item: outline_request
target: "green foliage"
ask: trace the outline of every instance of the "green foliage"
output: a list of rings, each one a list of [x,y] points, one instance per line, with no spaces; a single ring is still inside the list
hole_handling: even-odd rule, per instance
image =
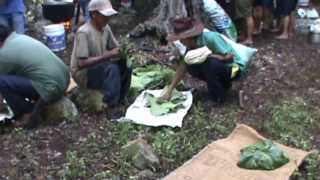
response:
[[[276,145],[271,141],[269,140],[265,140],[253,145],[248,146],[241,150],[241,158],[238,164],[239,167],[247,169],[266,170],[273,170],[278,168],[289,162],[289,159],[286,153],[283,151]]]
[[[25,130],[22,128],[15,128],[14,131],[15,137],[18,142],[25,142],[28,137]]]
[[[264,131],[270,133],[273,139],[278,141],[281,143],[289,145],[306,150],[310,150],[314,148],[312,144],[314,140],[313,134],[319,130],[319,114],[308,106],[302,99],[298,98],[292,101],[286,101],[279,105],[272,108],[272,119],[264,124]],[[291,179],[298,180],[317,180],[320,176],[320,154],[316,153],[306,158],[304,165],[304,171],[296,171]]]
[[[311,111],[301,99],[297,99],[292,102],[285,102],[279,106],[275,106],[272,110],[272,119],[266,122],[264,126],[266,132],[270,133],[274,139],[278,139],[282,143],[295,146],[295,147],[304,149],[305,150],[309,150],[312,148],[313,134],[314,127],[316,127],[315,120]]]
[[[160,65],[148,65],[144,67],[139,67],[134,69],[132,78],[131,87],[132,94],[136,94],[146,89],[164,88],[173,78],[174,76],[174,71],[170,69],[161,67]]]
[[[68,151],[66,155],[66,158],[67,162],[64,167],[62,179],[65,180],[71,180],[75,179],[82,178],[86,177],[87,172],[86,171],[87,168],[85,163],[84,158],[79,158],[76,151]]]
[[[161,156],[171,160],[174,161],[174,160],[177,155],[177,146],[178,134],[171,130],[166,128],[156,133],[153,139],[153,141],[152,145],[157,154]]]
[[[316,152],[314,153],[313,153],[306,158],[302,166],[303,171],[295,171],[292,177],[291,176],[291,180],[319,180],[320,174],[320,170],[319,172],[320,166],[320,152]]]
[[[114,137],[116,141],[116,144],[123,145],[124,145],[129,141],[133,139],[138,135],[139,131],[136,127],[138,127],[137,126],[130,123],[121,123],[117,125],[116,130],[116,137]]]
[[[311,154],[305,161],[306,163],[307,180],[315,180],[320,177],[320,152],[319,152]]]
[[[132,67],[133,63],[135,62],[135,58],[134,54],[130,52],[134,47],[134,44],[130,42],[128,38],[122,38],[120,41],[121,46],[120,47],[120,56],[121,62],[126,63],[127,68],[128,67]]]
[[[107,180],[105,179],[110,180],[118,180],[119,178],[114,176],[111,171],[104,171],[99,173],[98,173],[94,175],[95,176],[90,179],[91,180]]]
[[[179,109],[184,107],[183,103],[186,99],[186,98],[181,92],[175,91],[174,91],[173,95],[170,101],[164,101],[160,102],[157,97],[156,97],[151,94],[146,94],[148,103],[147,106],[150,107],[151,114],[155,116],[160,116],[165,115],[169,113],[175,112]]]

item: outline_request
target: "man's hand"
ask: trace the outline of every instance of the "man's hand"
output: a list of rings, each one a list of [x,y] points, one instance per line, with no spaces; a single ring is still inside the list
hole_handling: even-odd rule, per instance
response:
[[[172,91],[171,93],[168,89],[165,93],[166,94],[164,94],[160,97],[158,98],[158,102],[170,101],[170,100],[172,96]]]
[[[103,57],[107,60],[111,60],[109,59],[116,57],[120,55],[120,51],[119,48],[115,48],[109,51],[105,51],[103,54]]]

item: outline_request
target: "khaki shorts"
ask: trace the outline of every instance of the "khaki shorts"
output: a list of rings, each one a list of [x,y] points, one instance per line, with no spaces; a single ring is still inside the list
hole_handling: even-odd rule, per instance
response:
[[[252,0],[236,0],[235,2],[235,6],[236,18],[244,18],[252,16],[253,6],[253,4]]]

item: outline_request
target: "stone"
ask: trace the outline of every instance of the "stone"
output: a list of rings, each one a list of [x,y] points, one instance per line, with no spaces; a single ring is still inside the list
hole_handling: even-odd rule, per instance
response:
[[[131,161],[134,166],[140,170],[149,169],[153,170],[159,167],[160,162],[158,158],[154,153],[151,146],[144,140],[140,138],[138,139],[130,142],[126,145],[121,148],[121,154],[127,161]]]
[[[139,173],[137,178],[138,180],[142,180],[153,179],[151,178],[155,175],[154,174],[152,171],[148,170],[144,170],[140,172]]]
[[[43,113],[45,120],[52,121],[59,121],[64,120],[72,122],[75,121],[79,114],[78,110],[75,105],[70,99],[66,97],[62,97],[60,100],[50,105],[45,108]]]
[[[77,106],[83,111],[90,113],[102,112],[105,108],[106,106],[103,101],[103,94],[99,91],[95,90],[83,89],[78,89],[76,93],[75,92],[75,96],[74,100]]]

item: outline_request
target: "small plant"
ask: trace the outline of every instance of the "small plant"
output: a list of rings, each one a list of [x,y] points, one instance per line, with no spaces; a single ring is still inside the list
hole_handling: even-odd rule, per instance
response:
[[[174,159],[177,155],[177,135],[172,130],[168,129],[164,129],[164,130],[159,131],[155,134],[153,143],[152,144],[152,145],[154,149],[157,153],[158,154],[166,158],[174,160]]]
[[[298,98],[293,101],[284,101],[281,105],[273,107],[271,112],[272,112],[271,120],[265,123],[264,127],[266,132],[269,132],[274,140],[277,140],[282,143],[306,150],[311,150],[313,147],[313,135],[317,127],[318,127],[316,123],[317,121],[315,113],[311,110],[303,100]],[[303,170],[297,171],[294,173],[291,179],[294,180],[318,180],[320,176],[320,153],[315,153],[306,158],[303,168]]]
[[[267,132],[270,132],[273,137],[277,139],[282,143],[295,146],[295,147],[304,149],[305,150],[310,150],[312,147],[313,136],[312,135],[315,125],[315,120],[311,111],[307,107],[305,103],[301,99],[297,99],[292,102],[285,102],[282,104],[273,108],[272,111],[272,119],[265,124],[265,128]]]
[[[111,174],[113,173],[110,171],[104,171],[99,173],[98,173],[94,175],[95,176],[90,179],[91,180],[118,180],[118,178]]]
[[[309,180],[317,180],[317,178],[320,178],[320,152],[319,152],[312,154],[305,160],[306,162],[307,178]]]
[[[28,137],[25,130],[22,128],[15,128],[14,130],[15,138],[16,138],[18,142],[25,142],[25,141]]]
[[[126,144],[130,139],[138,134],[138,131],[133,124],[129,123],[121,123],[117,125],[115,132],[116,132],[116,136],[113,138],[116,138],[116,144],[117,144],[121,146]]]
[[[84,158],[79,158],[76,151],[68,151],[66,157],[67,163],[66,163],[63,171],[63,175],[62,179],[65,180],[71,180],[81,178],[87,177],[85,176],[87,175],[86,168],[87,170]]]

